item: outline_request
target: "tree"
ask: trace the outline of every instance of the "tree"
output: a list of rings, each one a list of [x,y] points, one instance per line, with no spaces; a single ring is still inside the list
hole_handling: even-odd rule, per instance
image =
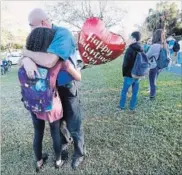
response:
[[[172,2],[174,3],[164,2],[157,3],[156,8],[157,9],[150,9],[148,15],[148,16],[145,21],[145,22],[147,25],[148,30],[154,32],[155,30],[160,28],[165,29],[167,34],[170,35],[174,33],[176,29],[177,31],[179,27],[180,27],[182,23],[180,19],[181,19],[181,14],[178,8],[176,3]],[[181,33],[182,35],[182,30]]]
[[[176,27],[173,29],[173,33],[175,33],[175,35],[182,35],[182,22],[180,23],[178,23]]]
[[[15,28],[15,25],[17,25],[17,21],[15,22],[13,22],[12,17],[12,13],[8,5],[4,2],[2,2],[1,15],[2,16],[1,23],[1,50],[9,50],[7,51],[11,52],[11,49],[22,48],[22,47],[25,43],[26,37],[27,37],[27,33],[21,29],[19,29]]]
[[[2,35],[1,40],[1,44],[3,47],[4,48],[8,50],[10,52],[12,45],[12,41],[13,43],[14,38],[11,32],[2,28],[1,33],[1,37]]]
[[[113,2],[101,1],[81,1],[63,0],[65,1],[56,2],[51,5],[46,5],[46,9],[48,12],[49,16],[53,19],[55,23],[60,24],[58,23],[63,22],[75,28],[75,30],[80,30],[85,20],[90,17],[97,17],[104,21],[106,26],[106,27],[110,28],[117,25],[122,25],[122,18],[123,20],[125,13],[126,15],[126,10],[123,9]]]
[[[1,34],[1,50],[9,50],[7,51],[11,52],[11,49],[22,49],[24,44],[25,44],[25,42],[27,34],[21,30],[18,30],[17,34],[16,32],[14,33],[10,32],[10,31],[3,28],[2,27]]]
[[[148,30],[147,25],[145,22],[144,24],[140,25],[136,25],[136,26],[142,35],[141,41],[142,40],[143,41],[147,41],[148,39],[152,37],[152,32]]]

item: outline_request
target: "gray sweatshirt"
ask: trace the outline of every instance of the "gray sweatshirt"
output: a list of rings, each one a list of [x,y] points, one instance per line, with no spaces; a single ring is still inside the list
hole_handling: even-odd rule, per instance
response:
[[[149,49],[147,53],[146,54],[148,59],[152,57],[153,55],[156,59],[157,60],[158,59],[161,47],[161,44],[152,44]]]

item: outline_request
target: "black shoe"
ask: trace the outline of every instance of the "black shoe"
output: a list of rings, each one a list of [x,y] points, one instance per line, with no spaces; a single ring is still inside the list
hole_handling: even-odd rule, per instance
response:
[[[73,170],[77,169],[78,166],[83,163],[85,156],[81,156],[79,157],[73,158],[72,161],[71,165],[72,169],[75,169]]]
[[[47,153],[43,153],[42,156],[42,158],[43,162],[41,166],[37,166],[36,164],[36,171],[37,173],[42,169],[46,162],[48,158],[48,154]]]
[[[150,100],[155,100],[155,96],[150,96]]]

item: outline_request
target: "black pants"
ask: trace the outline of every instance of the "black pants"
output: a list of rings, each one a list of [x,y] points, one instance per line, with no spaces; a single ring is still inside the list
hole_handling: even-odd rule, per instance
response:
[[[43,120],[38,119],[35,114],[31,113],[32,117],[33,124],[34,126],[34,136],[33,147],[35,155],[37,161],[40,161],[42,158],[42,143],[44,132],[45,125],[45,121]],[[60,144],[61,146],[60,129],[60,120],[58,120],[52,123],[49,123],[50,127],[51,135],[53,142],[53,146],[56,158],[56,160],[60,160],[61,153],[61,149]]]
[[[84,144],[84,138],[83,131],[81,125],[82,121],[81,123],[82,116],[81,118],[81,112],[78,94],[77,83],[76,81],[72,81],[72,83],[71,87],[68,87],[64,86],[58,87],[58,90],[63,107],[63,116],[62,120],[65,120],[67,124],[67,127],[73,139],[74,143],[74,155],[75,157],[84,155],[84,148],[83,150]],[[66,143],[66,141],[64,137],[61,132],[61,136],[62,144]]]

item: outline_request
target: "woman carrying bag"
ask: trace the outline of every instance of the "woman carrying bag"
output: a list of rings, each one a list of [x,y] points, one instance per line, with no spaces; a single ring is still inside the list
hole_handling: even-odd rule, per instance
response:
[[[167,45],[164,32],[162,29],[159,29],[154,32],[152,40],[152,44],[147,53],[146,53],[148,60],[149,58],[150,68],[149,75],[150,93],[150,99],[155,99],[156,95],[156,84],[157,78],[159,74],[161,71],[162,70],[158,67],[157,62],[159,58],[161,49],[163,48],[167,50]]]

